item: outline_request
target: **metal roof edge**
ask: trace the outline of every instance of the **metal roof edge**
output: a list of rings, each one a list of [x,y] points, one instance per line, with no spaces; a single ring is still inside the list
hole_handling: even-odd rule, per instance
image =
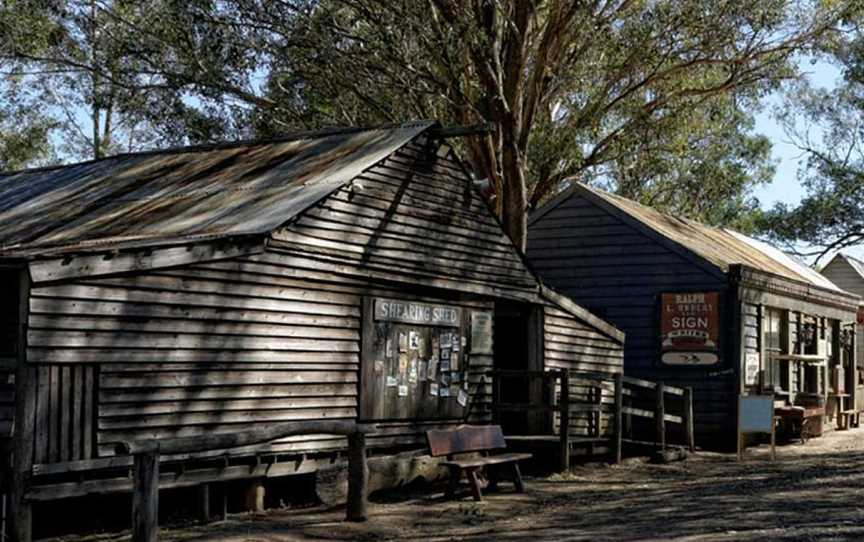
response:
[[[115,159],[166,154],[176,154],[202,152],[213,150],[228,149],[235,147],[261,145],[327,137],[337,135],[358,133],[379,130],[392,130],[422,125],[426,125],[424,130],[438,124],[438,120],[430,119],[419,120],[373,126],[353,127],[333,127],[296,132],[275,137],[258,139],[243,139],[186,145],[121,153],[83,161],[7,171],[0,171],[0,178],[23,174],[36,173],[96,163]]]
[[[809,301],[815,304],[826,304],[818,299],[812,299],[811,292],[817,292],[829,296],[839,297],[849,302],[851,306],[856,306],[862,303],[862,298],[856,294],[840,289],[833,289],[822,287],[812,283],[795,279],[767,271],[755,268],[744,264],[737,263],[730,265],[729,278],[735,281],[742,282],[742,274],[744,271],[755,274],[764,276],[770,279],[791,284],[796,285],[805,289],[805,294]]]

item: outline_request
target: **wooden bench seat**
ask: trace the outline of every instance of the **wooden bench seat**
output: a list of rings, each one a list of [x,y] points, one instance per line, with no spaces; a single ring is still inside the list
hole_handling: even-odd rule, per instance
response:
[[[455,466],[463,468],[480,467],[487,465],[491,465],[504,464],[516,461],[530,459],[533,455],[529,453],[507,453],[498,455],[450,461],[444,461],[439,464],[446,466]]]
[[[473,496],[476,501],[482,500],[481,477],[482,473],[481,469],[485,471],[489,481],[489,487],[494,489],[497,485],[501,468],[509,466],[511,478],[518,493],[524,492],[524,484],[517,461],[532,458],[532,453],[498,453],[493,455],[491,452],[506,450],[506,443],[500,426],[478,426],[464,425],[451,430],[431,430],[426,433],[431,457],[447,457],[440,464],[450,469],[450,478],[445,496],[452,499],[463,475],[467,479]]]

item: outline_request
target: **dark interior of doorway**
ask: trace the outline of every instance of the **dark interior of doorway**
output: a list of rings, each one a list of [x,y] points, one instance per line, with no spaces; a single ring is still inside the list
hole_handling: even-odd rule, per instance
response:
[[[495,310],[494,333],[494,366],[496,371],[542,371],[542,362],[537,345],[541,333],[538,319],[542,317],[539,308],[528,304],[510,303],[497,303]],[[501,377],[498,401],[506,405],[523,404],[536,404],[542,401],[542,386],[539,380],[514,377]],[[544,432],[543,421],[538,419],[537,413],[499,410],[497,416],[505,435],[528,435]]]

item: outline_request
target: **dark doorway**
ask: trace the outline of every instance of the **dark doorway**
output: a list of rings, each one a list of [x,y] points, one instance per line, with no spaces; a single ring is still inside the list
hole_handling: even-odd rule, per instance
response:
[[[542,370],[542,308],[530,305],[514,303],[497,303],[495,310],[494,341],[494,366],[496,371],[510,371],[525,372]],[[515,376],[500,377],[497,400],[503,405],[538,404],[542,399],[542,383],[540,379]],[[516,435],[526,435],[542,433],[545,429],[543,420],[538,418],[538,414],[526,411],[498,410],[498,419],[505,434]]]

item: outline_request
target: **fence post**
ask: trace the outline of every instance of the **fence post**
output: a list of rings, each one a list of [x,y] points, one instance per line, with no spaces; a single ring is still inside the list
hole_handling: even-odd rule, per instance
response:
[[[197,514],[199,521],[206,523],[209,522],[211,514],[210,511],[210,484],[202,484],[197,487]]]
[[[694,421],[693,410],[693,390],[691,386],[684,389],[684,413],[683,417],[686,443],[691,453],[695,451]]]
[[[560,436],[560,445],[561,449],[560,466],[562,472],[569,471],[570,465],[570,442],[569,438],[570,410],[569,406],[570,400],[569,395],[570,391],[569,386],[569,371],[563,368],[560,373],[561,385],[559,406],[560,412],[560,426],[559,430]]]
[[[348,435],[349,448],[348,453],[349,464],[348,469],[348,489],[346,517],[347,521],[358,522],[365,521],[368,517],[368,486],[369,472],[366,457],[365,433],[358,431]]]
[[[158,492],[159,470],[159,454],[155,451],[134,454],[134,481],[132,511],[132,520],[133,542],[156,542],[158,538]]]
[[[616,373],[614,379],[614,418],[613,422],[614,426],[613,443],[613,461],[616,465],[622,461],[623,449],[623,373]]]
[[[656,401],[655,416],[657,432],[656,439],[657,443],[661,450],[665,450],[666,444],[665,408],[664,394],[665,395],[664,385],[662,381],[656,383]]]

